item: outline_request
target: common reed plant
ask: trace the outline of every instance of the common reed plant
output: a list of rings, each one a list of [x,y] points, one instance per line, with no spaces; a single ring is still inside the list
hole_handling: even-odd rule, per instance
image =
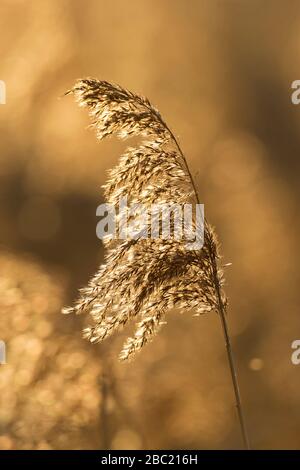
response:
[[[242,409],[238,384],[226,319],[227,299],[223,288],[224,280],[218,241],[213,227],[205,219],[204,224],[204,242],[201,249],[188,249],[185,239],[167,238],[132,238],[117,242],[108,238],[105,242],[107,250],[105,262],[90,281],[88,286],[82,289],[76,305],[64,309],[63,313],[88,313],[92,319],[91,325],[84,330],[84,336],[92,342],[100,342],[122,327],[131,319],[138,319],[135,334],[126,341],[120,355],[121,360],[129,359],[148,342],[165,322],[167,312],[174,308],[193,311],[197,316],[214,311],[219,315],[223,331],[240,424],[245,447],[249,448],[248,439]],[[200,204],[199,195],[186,159],[175,136],[158,111],[147,99],[110,82],[89,78],[77,82],[67,94],[73,94],[80,107],[87,107],[99,140],[114,134],[123,139],[133,136],[140,136],[144,139],[139,146],[129,148],[120,158],[118,165],[110,171],[108,182],[104,186],[106,200],[112,204],[117,204],[121,196],[126,196],[129,204],[142,203],[150,208],[153,203],[174,203],[182,205],[189,202]]]

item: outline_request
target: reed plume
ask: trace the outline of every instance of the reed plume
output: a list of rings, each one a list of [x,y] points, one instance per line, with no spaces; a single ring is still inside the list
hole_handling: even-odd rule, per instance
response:
[[[130,358],[147,343],[166,321],[166,313],[173,308],[193,311],[196,316],[215,311],[220,316],[224,334],[239,417],[245,445],[249,445],[245,427],[226,320],[227,299],[223,289],[224,280],[217,238],[212,226],[204,220],[204,241],[201,249],[188,250],[185,239],[143,238],[139,236],[122,241],[106,240],[106,253],[105,262],[83,290],[75,305],[64,309],[62,313],[89,313],[93,323],[84,330],[84,336],[92,342],[100,342],[122,327],[132,318],[138,318],[135,334],[126,341],[120,355],[122,361]],[[189,202],[200,204],[199,196],[185,157],[176,138],[154,106],[145,98],[109,82],[92,79],[85,79],[77,82],[67,94],[73,94],[80,106],[88,108],[98,138],[102,139],[113,134],[125,139],[131,136],[141,136],[144,140],[140,146],[128,149],[120,158],[118,165],[110,171],[109,179],[104,188],[106,200],[115,205],[122,196],[127,196],[129,204],[142,203],[150,208],[153,203],[174,203],[182,205]]]

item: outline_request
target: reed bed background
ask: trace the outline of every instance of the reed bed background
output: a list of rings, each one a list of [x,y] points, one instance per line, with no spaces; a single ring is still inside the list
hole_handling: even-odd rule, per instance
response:
[[[291,81],[299,79],[300,9],[298,1],[183,1],[145,2],[58,0],[33,1],[3,0],[0,7],[1,78],[7,84],[7,104],[0,107],[0,244],[0,338],[7,343],[7,364],[0,369],[0,448],[116,448],[237,448],[240,440],[219,320],[214,313],[198,318],[176,312],[168,315],[168,326],[129,364],[119,363],[116,356],[131,328],[95,347],[80,338],[84,319],[59,315],[62,306],[73,303],[78,288],[85,285],[103,259],[102,245],[96,237],[96,206],[104,200],[101,185],[125,146],[115,139],[97,144],[92,132],[87,131],[88,117],[68,99],[57,99],[80,77],[95,76],[122,84],[151,98],[179,139],[190,164],[209,219],[217,226],[225,262],[234,263],[226,272],[226,289],[230,302],[229,321],[251,441],[254,448],[300,448],[299,394],[300,368],[290,362],[292,340],[300,338],[298,241],[300,228],[297,214],[299,155],[300,107],[290,104]]]

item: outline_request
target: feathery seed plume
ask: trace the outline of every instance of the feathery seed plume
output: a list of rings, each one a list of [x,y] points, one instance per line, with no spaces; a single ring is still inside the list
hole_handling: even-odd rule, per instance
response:
[[[167,239],[130,239],[113,246],[108,241],[105,264],[101,266],[86,288],[81,290],[81,295],[74,307],[64,309],[64,313],[77,313],[88,312],[93,320],[92,325],[84,330],[84,336],[92,342],[102,341],[134,317],[139,318],[135,335],[127,340],[121,353],[121,359],[127,359],[147,343],[165,321],[167,311],[175,307],[203,314],[213,310],[218,312],[220,301],[224,309],[226,305],[226,297],[221,291],[223,280],[222,270],[217,264],[219,257],[218,244],[212,227],[205,221],[204,244],[201,250],[187,249],[185,240]],[[115,205],[121,197],[128,197],[128,204],[141,203],[150,208],[153,203],[173,203],[180,204],[196,202],[198,197],[184,157],[174,136],[158,112],[147,99],[111,83],[94,79],[86,79],[79,81],[69,93],[74,94],[79,105],[88,108],[98,138],[102,139],[112,134],[116,134],[123,139],[133,135],[147,138],[138,148],[130,148],[120,157],[119,164],[110,171],[109,179],[104,188],[107,201]]]

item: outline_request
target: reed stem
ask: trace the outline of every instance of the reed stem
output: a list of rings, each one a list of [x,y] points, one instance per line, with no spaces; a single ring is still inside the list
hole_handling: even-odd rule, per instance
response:
[[[218,311],[221,322],[224,337],[231,377],[235,398],[236,406],[244,448],[250,451],[250,444],[242,406],[239,386],[232,348],[226,317],[226,312],[222,301],[221,292],[217,271],[217,265],[215,257],[211,255],[210,257],[213,269],[213,276],[218,302]],[[172,137],[177,148],[183,160],[194,191],[197,203],[200,204],[200,200],[194,180],[186,159],[175,136],[166,124],[165,124]]]

